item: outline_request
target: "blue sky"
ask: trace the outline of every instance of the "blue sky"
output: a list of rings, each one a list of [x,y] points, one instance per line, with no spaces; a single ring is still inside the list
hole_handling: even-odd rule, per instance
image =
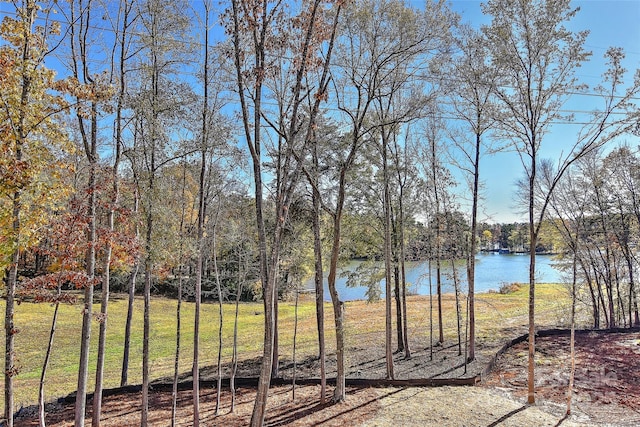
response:
[[[585,47],[593,53],[589,63],[583,65],[576,73],[579,79],[590,86],[598,84],[605,69],[603,55],[610,46],[623,47],[626,53],[625,67],[629,70],[626,81],[632,81],[634,71],[640,67],[640,0],[585,0],[572,2],[573,6],[579,6],[580,10],[577,15],[567,26],[573,31],[591,30]],[[515,183],[522,175],[522,165],[516,153],[499,153],[491,157],[486,157],[481,164],[481,173],[484,186],[483,192],[484,202],[482,220],[493,222],[503,222],[526,221],[526,216],[520,207],[516,206],[515,193]],[[462,20],[476,26],[490,23],[490,19],[480,12],[480,1],[468,0],[452,0],[451,4],[453,9],[462,16]],[[558,125],[543,143],[548,146],[558,146],[553,139],[569,138],[579,130],[579,125],[563,125],[561,130]],[[598,106],[594,97],[576,97],[571,103],[571,109],[590,110]],[[640,145],[640,138],[629,136],[623,139],[632,145]],[[546,156],[552,158],[557,156],[557,151],[549,149]]]
[[[591,86],[598,84],[605,69],[604,61],[602,57],[609,46],[623,47],[627,55],[624,65],[629,70],[627,81],[631,80],[634,71],[640,67],[640,0],[577,0],[572,3],[581,9],[573,20],[567,26],[574,31],[591,30],[585,47],[594,53],[589,62],[579,69],[577,74],[581,81]],[[492,222],[503,222],[524,221],[526,216],[516,204],[515,193],[515,183],[522,175],[522,165],[516,153],[503,152],[483,159],[481,170],[483,185],[483,202],[481,220]],[[460,14],[464,22],[468,22],[477,27],[490,23],[490,18],[482,15],[479,0],[449,0],[453,10]],[[563,125],[561,129],[557,127],[544,143],[548,147],[558,147],[557,140],[570,139],[580,128],[576,125]],[[596,97],[575,97],[566,108],[584,111],[596,108]],[[640,138],[629,136],[625,140],[632,146],[640,145]],[[422,7],[424,0],[411,0],[414,7]],[[9,5],[0,2],[0,12],[12,9]],[[545,157],[556,157],[558,152],[550,149]],[[213,37],[222,37],[221,33]]]

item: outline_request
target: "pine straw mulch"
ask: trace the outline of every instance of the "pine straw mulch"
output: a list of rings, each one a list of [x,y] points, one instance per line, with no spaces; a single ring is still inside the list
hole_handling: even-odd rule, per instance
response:
[[[428,425],[439,426],[511,426],[534,425],[562,426],[595,425],[633,426],[640,424],[640,333],[593,333],[576,335],[576,378],[572,417],[564,418],[569,366],[569,338],[565,336],[538,337],[536,349],[537,406],[526,406],[526,376],[527,342],[511,346],[499,359],[493,372],[483,382],[482,387],[347,387],[347,402],[337,404],[319,404],[319,385],[297,386],[294,400],[291,385],[272,386],[268,402],[267,425],[272,426],[341,426],[345,425],[394,426]],[[249,423],[256,389],[243,387],[237,390],[235,412],[230,414],[231,398],[228,388],[222,389],[219,416],[215,414],[216,392],[211,387],[201,390],[201,426],[243,426]],[[113,394],[104,398],[102,423],[104,427],[140,425],[140,392]],[[171,406],[171,392],[156,387],[150,394],[150,426],[170,426]],[[73,426],[73,402],[52,404],[47,409],[47,425],[51,427]],[[179,392],[177,426],[192,426],[192,395],[190,390]],[[369,368],[376,372],[385,359],[368,357],[350,372],[368,377]],[[22,410],[15,426],[38,426],[34,409]],[[455,368],[460,364],[446,356],[444,364]],[[90,424],[91,404],[89,400],[87,418]],[[420,367],[414,367],[414,374],[421,371]],[[417,353],[413,365],[420,360]],[[448,353],[452,349],[440,349]],[[328,398],[333,390],[329,387]]]
[[[576,366],[571,409],[583,418],[613,425],[640,425],[640,332],[623,332],[609,333],[605,331],[578,333],[575,340]],[[551,405],[560,405],[565,409],[570,373],[570,337],[565,335],[537,337],[536,342],[536,399]],[[483,386],[500,390],[519,400],[525,401],[527,394],[527,376],[528,342],[521,342],[508,349],[499,359],[492,373],[483,382]]]

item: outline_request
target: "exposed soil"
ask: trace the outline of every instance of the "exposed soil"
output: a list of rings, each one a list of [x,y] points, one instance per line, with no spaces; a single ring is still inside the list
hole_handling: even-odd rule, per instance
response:
[[[572,399],[572,411],[581,418],[614,425],[640,425],[640,333],[615,333],[591,332],[577,335],[575,343],[575,375]],[[566,409],[567,393],[570,375],[570,338],[566,336],[550,336],[536,338],[536,399],[548,405],[560,405]],[[527,391],[527,376],[528,342],[522,342],[512,347],[499,359],[495,369],[487,379],[483,382],[483,386],[503,391],[508,395],[522,401],[526,401]]]
[[[527,348],[526,342],[511,347],[499,358],[493,373],[483,380],[482,387],[348,387],[347,401],[339,404],[319,404],[320,387],[316,385],[296,386],[294,399],[291,385],[272,387],[267,412],[269,426],[296,425],[350,426],[354,425],[383,426],[387,425],[486,426],[561,425],[565,426],[592,425],[633,426],[640,424],[640,333],[589,333],[576,335],[576,371],[572,415],[564,418],[569,371],[569,338],[565,336],[538,337],[536,350],[537,404],[533,406],[525,405]],[[458,349],[454,347],[434,348],[434,361],[428,348],[415,351],[413,359],[405,361],[397,354],[396,378],[457,378],[474,375],[482,370],[486,360],[469,365],[464,375],[464,357],[457,355]],[[235,412],[231,415],[231,393],[224,387],[220,397],[219,415],[215,415],[216,394],[213,388],[203,388],[201,399],[201,425],[241,426],[249,424],[255,389],[243,387],[237,390]],[[140,416],[140,392],[115,394],[104,398],[102,426],[139,425]],[[384,362],[377,351],[368,351],[365,344],[352,353],[349,378],[381,378]],[[171,392],[158,386],[150,394],[150,426],[170,426],[171,408]],[[73,402],[48,405],[47,426],[73,426]],[[192,394],[187,390],[179,392],[177,426],[192,425]],[[15,426],[37,426],[35,408],[27,408],[20,413]],[[317,361],[308,360],[296,370],[297,377],[317,376]],[[239,376],[255,375],[258,359],[244,363]],[[282,376],[292,375],[292,366],[285,363]],[[332,388],[328,387],[327,398],[331,397]]]

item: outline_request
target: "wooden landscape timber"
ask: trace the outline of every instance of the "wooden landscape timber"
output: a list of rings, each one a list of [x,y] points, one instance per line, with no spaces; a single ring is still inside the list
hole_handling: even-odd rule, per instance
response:
[[[346,385],[350,387],[367,388],[382,388],[395,387],[399,388],[416,387],[439,387],[452,386],[457,387],[478,386],[493,372],[500,357],[512,347],[528,340],[528,334],[523,334],[505,342],[486,364],[481,373],[470,377],[460,378],[417,378],[392,380],[381,378],[346,378]],[[592,329],[581,329],[575,331],[576,336],[592,334],[600,335],[640,333],[640,327],[632,328],[616,328],[604,330]],[[142,392],[142,384],[103,389],[103,396],[106,397],[138,393]],[[536,336],[541,337],[570,336],[570,329],[556,328],[550,328],[537,331]],[[235,383],[237,387],[254,388],[258,385],[259,377],[253,376],[251,377],[235,377]],[[156,381],[151,383],[151,389],[170,393],[173,387],[172,383],[168,381]],[[47,404],[72,405],[76,399],[76,392],[57,399]],[[300,386],[321,384],[321,378],[295,378],[295,384]],[[293,379],[280,377],[270,380],[273,387],[293,385]],[[217,380],[200,380],[200,389],[217,389]],[[193,390],[193,381],[185,380],[178,383],[178,391]],[[33,407],[22,407],[14,416],[18,418],[31,412]],[[227,392],[230,384],[229,378],[222,378],[222,386]],[[335,386],[336,382],[335,378],[327,378],[327,385]],[[93,400],[93,393],[88,393],[87,398],[88,402]]]

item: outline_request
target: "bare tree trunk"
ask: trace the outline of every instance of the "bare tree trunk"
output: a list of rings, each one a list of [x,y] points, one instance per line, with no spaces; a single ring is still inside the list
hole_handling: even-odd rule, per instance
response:
[[[382,157],[383,175],[384,195],[383,199],[384,207],[384,236],[385,278],[385,345],[386,379],[394,379],[394,370],[392,340],[392,332],[391,275],[391,263],[392,259],[391,248],[391,209],[389,183],[387,161],[387,147],[386,138],[383,137],[382,146]]]
[[[629,288],[628,293],[629,326],[629,327],[638,326],[640,325],[640,317],[638,309],[638,305],[636,287],[636,282],[633,265],[633,260],[631,252],[630,254],[630,249],[627,245],[627,247],[624,251],[624,255],[626,260],[629,280],[628,286]]]
[[[528,404],[535,404],[535,278],[534,274],[535,270],[535,255],[534,251],[531,251],[530,258],[530,266],[529,281],[530,285],[529,294],[529,326],[528,331],[529,335],[528,342],[529,343],[528,350]]]
[[[606,327],[610,329],[610,319],[607,305],[604,298],[602,280],[598,271],[594,264],[594,276],[598,295],[599,309],[598,311],[601,312],[605,320]]]
[[[15,296],[18,278],[18,266],[22,241],[20,240],[21,222],[22,194],[19,187],[12,195],[12,211],[11,215],[12,225],[13,248],[7,276],[6,289],[5,318],[4,324],[5,332],[4,399],[4,418],[7,427],[13,427],[14,423],[13,417],[14,401],[14,376],[17,375],[18,369],[15,364],[15,336],[18,332],[14,322],[15,308]],[[17,137],[15,143],[14,159],[17,164],[23,160],[23,149],[27,136],[27,108],[31,94],[33,80],[29,72],[29,68],[25,66],[22,73],[22,83],[20,101],[20,110],[17,125]],[[33,35],[33,27],[36,17],[37,6],[35,1],[31,0],[25,2],[23,11],[25,28],[21,62],[26,63],[33,60],[31,47]]]
[[[154,216],[153,209],[153,201],[147,198],[146,215],[145,264],[143,297],[144,301],[143,324],[142,378],[141,427],[148,426],[149,405],[150,362],[149,358],[150,346],[150,309],[151,287],[154,264],[153,253],[154,246],[153,239]],[[149,197],[155,192],[156,166],[156,147],[157,139],[155,126],[158,121],[157,103],[159,99],[159,75],[160,69],[154,54],[151,66],[152,116],[150,143],[148,173],[148,185],[147,189]],[[158,18],[154,12],[151,17],[151,36],[153,45],[152,49],[156,49],[156,39],[158,35],[157,22]]]
[[[405,255],[404,228],[404,210],[403,206],[404,188],[404,184],[400,184],[399,207],[399,223],[400,257],[401,289],[402,297],[402,301],[401,305],[402,309],[403,334],[404,342],[405,359],[411,359],[411,351],[409,343],[408,330],[407,305],[406,297],[407,291],[405,261],[406,253]]]
[[[97,185],[96,180],[98,158],[97,153],[97,134],[98,110],[97,99],[91,100],[91,112],[89,120],[89,132],[85,122],[86,118],[80,111],[76,109],[76,117],[83,147],[86,158],[89,164],[89,174],[87,188],[87,245],[85,266],[87,278],[84,293],[84,305],[77,387],[75,409],[75,427],[83,427],[85,422],[85,416],[88,375],[89,353],[93,307],[93,299],[96,257],[96,245],[97,241],[96,220]],[[95,83],[89,75],[87,68],[88,60],[86,56],[87,44],[86,34],[91,20],[91,2],[85,5],[81,3],[71,7],[71,22],[70,28],[71,42],[71,55],[73,75],[77,80],[95,89]]]
[[[217,262],[217,253],[216,228],[218,220],[218,214],[216,214],[215,224],[213,225],[212,240],[213,265],[216,283],[216,287],[218,296],[219,322],[218,335],[218,346],[217,369],[217,387],[216,400],[215,415],[219,415],[219,410],[221,397],[222,383],[222,363],[221,363],[223,343],[222,337],[223,327],[223,312],[222,295],[220,277]]]
[[[582,272],[585,276],[585,280],[588,286],[592,305],[593,329],[599,329],[599,320],[600,316],[598,308],[598,299],[596,293],[594,289],[594,284],[589,271],[588,267],[582,259],[580,259],[580,265]]]
[[[618,311],[617,325],[622,324],[623,327],[627,327],[627,319],[625,313],[625,309],[624,300],[622,296],[622,292],[620,290],[620,279],[618,274],[619,268],[618,262],[615,255],[614,258],[614,272],[616,288],[617,304],[618,308],[617,313]],[[630,323],[631,325],[631,317],[629,317]]]
[[[535,194],[536,172],[536,158],[535,153],[531,155],[532,161],[530,166],[529,181],[529,207],[529,226],[530,244],[529,253],[530,257],[529,274],[528,323],[528,377],[527,381],[528,387],[528,404],[535,404],[535,283],[535,254],[537,243],[537,235],[535,227]],[[535,139],[532,145],[535,148]]]
[[[481,136],[480,134],[476,134],[475,154],[474,165],[473,192],[471,232],[470,253],[468,260],[468,306],[469,344],[469,352],[468,359],[471,361],[475,360],[475,268],[475,259],[477,248],[477,243],[476,239],[477,231],[477,220],[479,197],[479,171]]]
[[[197,264],[196,268],[195,301],[196,306],[194,320],[194,347],[192,371],[193,387],[193,426],[198,427],[200,420],[200,384],[199,359],[200,321],[202,282],[203,269],[204,233],[205,210],[206,206],[205,195],[206,154],[207,150],[209,97],[208,92],[209,48],[208,44],[209,36],[210,2],[205,0],[204,5],[205,21],[204,40],[203,85],[203,96],[201,138],[201,159],[199,183],[198,215],[197,232]]]
[[[236,395],[235,394],[235,378],[238,364],[237,349],[238,321],[239,304],[242,292],[242,287],[243,281],[240,276],[240,270],[241,266],[240,259],[240,255],[238,255],[238,281],[236,295],[235,305],[234,322],[233,343],[232,366],[230,376],[231,407],[229,412],[233,413],[235,410]]]
[[[411,349],[409,343],[408,330],[407,307],[407,287],[405,269],[405,263],[404,259],[401,259],[401,293],[402,295],[401,306],[403,314],[402,319],[402,325],[403,331],[405,359],[411,359]]]
[[[294,99],[289,127],[287,151],[283,168],[289,176],[284,186],[279,186],[276,201],[276,223],[271,244],[271,255],[267,257],[266,235],[263,214],[263,195],[261,146],[262,98],[262,88],[266,63],[266,36],[270,22],[268,9],[266,0],[256,9],[261,16],[259,20],[261,24],[251,28],[254,47],[252,66],[259,71],[252,90],[253,116],[252,120],[245,94],[245,82],[241,60],[242,56],[240,34],[242,30],[240,20],[241,6],[237,0],[233,0],[230,17],[233,41],[236,76],[245,136],[252,160],[253,168],[261,274],[264,298],[265,322],[263,356],[257,393],[251,419],[251,427],[263,426],[273,364],[275,337],[277,326],[275,322],[277,293],[277,273],[281,240],[291,201],[291,196],[299,177],[302,166],[299,160],[294,168],[291,164],[294,160],[294,144],[299,131],[298,116],[297,112],[302,103],[303,79],[307,71],[307,61],[321,8],[321,0],[315,0],[309,7],[308,22],[302,47],[302,60],[296,72],[296,83],[293,89]],[[337,25],[337,18],[342,4],[338,4],[324,68],[307,128],[307,132],[303,143],[303,153],[310,140],[320,102],[326,92],[328,79],[328,67]]]
[[[273,379],[278,378],[279,374],[279,342],[278,319],[279,304],[278,291],[278,280],[274,278],[274,287],[275,285],[273,304],[274,304],[273,311],[274,321],[273,319],[274,328],[272,364],[271,371],[271,378]],[[273,274],[278,274],[274,272]]]
[[[436,285],[437,301],[438,329],[439,333],[438,338],[438,343],[443,345],[444,341],[443,316],[442,303],[442,290],[441,263],[440,254],[438,250],[436,261]]]
[[[18,331],[15,327],[14,321],[15,309],[15,297],[17,281],[17,273],[20,256],[20,243],[18,239],[20,227],[20,210],[21,205],[20,200],[20,192],[16,191],[13,196],[13,210],[12,214],[13,218],[12,231],[16,237],[15,248],[12,254],[7,283],[5,313],[5,365],[4,378],[5,408],[4,416],[7,427],[13,427],[14,389],[14,383],[13,378],[17,373],[17,368],[15,365],[15,335]],[[20,159],[20,148],[17,149],[16,159]]]
[[[296,354],[296,350],[298,326],[298,317],[299,295],[299,291],[296,284],[295,304],[294,313],[294,323],[293,346],[293,364],[292,387],[292,400],[295,401],[296,379],[296,371],[297,365]]]
[[[275,297],[275,277],[267,275],[268,281],[264,282],[263,289],[265,316],[265,336],[263,344],[263,360],[261,366],[257,392],[251,422],[251,427],[261,427],[264,423],[264,419],[266,411],[266,405],[272,372],[273,354],[273,346],[275,331],[275,317],[274,313]],[[275,276],[275,266],[271,264],[269,270]]]
[[[174,361],[174,371],[172,391],[172,405],[171,426],[175,427],[176,422],[179,373],[179,366],[181,347],[181,324],[182,319],[181,315],[183,287],[183,278],[184,246],[183,241],[185,237],[184,232],[184,225],[186,214],[186,201],[185,197],[186,185],[186,163],[184,163],[182,171],[181,200],[182,204],[179,229],[180,240],[178,258],[179,263],[178,270],[179,277],[178,281],[176,315],[176,345]]]
[[[441,243],[442,235],[442,221],[440,207],[440,196],[437,184],[439,182],[437,174],[437,167],[438,163],[437,156],[437,150],[436,141],[431,137],[430,142],[433,192],[435,205],[436,225],[435,247],[436,251],[436,286],[437,300],[438,322],[438,331],[439,329],[438,343],[442,344],[444,341],[443,323],[442,312],[442,288],[441,267],[442,247]]]
[[[399,257],[399,250],[397,216],[395,217],[393,208],[391,208],[391,228],[392,250],[391,250],[393,266],[394,295],[396,314],[396,324],[397,346],[396,352],[400,353],[405,351],[404,344],[405,340],[404,336],[403,321],[402,296]]]
[[[110,294],[109,284],[110,278],[110,267],[112,252],[112,245],[108,242],[105,256],[104,277],[103,275],[101,310],[100,310],[98,347],[95,388],[93,400],[92,425],[94,427],[100,426],[100,421],[102,406],[102,395],[104,384],[104,368],[106,344],[106,334],[109,298]],[[109,222],[110,230],[113,230],[114,224],[114,210],[109,215]]]
[[[158,105],[160,97],[160,66],[158,56],[158,42],[159,34],[158,25],[159,17],[156,11],[151,11],[149,24],[151,57],[150,71],[151,77],[151,113],[150,123],[151,127],[149,156],[147,169],[148,179],[146,213],[145,267],[144,294],[143,335],[142,378],[141,427],[147,427],[149,412],[150,354],[150,309],[151,287],[154,264],[154,246],[153,237],[154,217],[153,200],[148,198],[155,193],[156,185],[156,146],[159,141],[156,126],[159,126],[159,118],[160,114]]]
[[[38,410],[39,426],[44,427],[46,426],[45,419],[45,401],[44,388],[46,376],[55,334],[57,322],[59,306],[60,302],[56,300],[50,331],[48,343],[39,384]],[[61,290],[58,286],[58,297],[60,296]]]
[[[313,213],[313,225],[315,270],[314,278],[315,288],[316,318],[318,334],[318,338],[321,388],[320,393],[320,403],[324,405],[326,397],[326,357],[324,327],[324,295],[323,276],[322,253],[322,244],[320,232],[320,195],[317,187],[319,170],[317,150],[317,143],[312,147],[313,165],[313,176],[314,182],[312,195]]]
[[[135,294],[135,290],[140,263],[139,257],[137,255],[129,278],[128,299],[128,304],[124,336],[124,345],[120,387],[127,385],[128,379],[128,373],[130,350],[131,327],[132,327]],[[134,205],[133,216],[137,215],[139,210],[139,196],[138,185],[136,181],[134,188]],[[137,238],[139,238],[140,232],[136,220],[135,233]]]
[[[608,328],[609,322],[609,316],[607,311],[607,307],[602,290],[602,285],[599,271],[598,270],[597,263],[590,251],[586,251],[589,257],[589,264],[584,268],[585,272],[589,271],[593,271],[592,280],[588,282],[591,284],[595,283],[596,293],[596,302],[594,306],[594,317],[596,318],[596,328],[600,328],[601,315],[604,318]]]
[[[432,274],[431,270],[432,264],[431,258],[430,256],[428,261],[429,277],[429,308],[430,326],[429,330],[430,352],[430,360],[433,361],[433,302],[432,279]]]
[[[183,276],[182,265],[179,265],[179,273],[178,290],[176,312],[176,345],[174,361],[174,370],[172,390],[172,398],[171,427],[176,427],[177,403],[178,392],[179,372],[179,365],[181,346],[181,312],[182,306]]]
[[[146,237],[146,249],[144,287],[143,296],[144,300],[143,323],[143,341],[142,364],[142,398],[141,421],[141,427],[146,427],[148,424],[149,404],[149,377],[150,369],[149,362],[150,340],[150,296],[152,276],[153,262],[151,258],[152,244],[153,215],[150,208],[147,213],[146,224],[147,228]],[[153,193],[153,178],[150,183],[150,192]]]
[[[199,357],[200,329],[201,305],[202,282],[203,268],[203,247],[205,207],[204,190],[204,184],[206,164],[206,154],[204,150],[201,153],[201,160],[199,198],[198,218],[197,233],[197,257],[196,270],[195,293],[194,336],[193,362],[192,367],[193,391],[193,427],[199,426],[200,416],[200,386]]]
[[[87,156],[90,164],[88,188],[89,192],[87,204],[88,220],[86,267],[86,271],[88,282],[85,288],[83,317],[77,390],[75,412],[75,427],[83,427],[85,420],[86,394],[88,379],[89,350],[90,344],[92,313],[96,255],[96,241],[97,237],[96,228],[96,179],[97,157],[97,106],[94,101],[92,105],[91,134],[85,147],[90,147]],[[80,127],[84,129],[82,120],[79,115]]]
[[[462,349],[461,326],[461,319],[460,296],[460,291],[458,278],[453,255],[452,253],[450,261],[451,265],[454,284],[455,299],[456,311],[457,329],[458,347],[458,356],[462,355]]]
[[[123,124],[122,111],[124,107],[124,100],[126,87],[125,70],[127,30],[129,25],[129,15],[132,5],[125,2],[123,10],[123,25],[120,39],[116,43],[120,45],[119,66],[119,89],[116,108],[115,131],[115,150],[112,171],[112,185],[111,204],[108,217],[108,226],[111,234],[115,229],[115,215],[119,199],[119,168],[121,157]],[[102,396],[104,385],[104,369],[106,345],[106,337],[110,291],[110,268],[113,246],[112,240],[108,238],[104,263],[104,275],[103,280],[101,308],[95,388],[93,402],[92,427],[100,426],[100,421],[102,406]]]
[[[342,210],[344,205],[347,166],[344,166],[340,172],[340,178],[337,198],[336,209],[333,219],[333,238],[329,270],[328,279],[328,287],[332,302],[333,308],[336,339],[336,385],[333,398],[334,402],[341,402],[345,400],[346,396],[346,379],[344,365],[344,306],[342,301],[340,301],[336,286],[337,267],[340,247],[341,223]],[[351,153],[355,156],[355,135]]]
[[[607,327],[612,328],[616,327],[615,308],[613,284],[613,270],[615,260],[612,260],[612,252],[610,238],[610,232],[607,226],[607,209],[604,205],[604,196],[602,193],[603,189],[601,185],[594,185],[595,202],[599,212],[599,219],[602,234],[605,238],[603,243],[604,245],[604,254],[599,246],[597,247],[598,253],[602,261],[605,272],[602,274],[607,292],[608,311]]]
[[[273,334],[273,289],[270,282],[267,255],[266,235],[262,206],[263,196],[261,162],[261,124],[262,78],[258,78],[253,89],[253,130],[251,124],[250,114],[244,93],[245,88],[241,60],[241,43],[240,39],[241,25],[240,20],[241,6],[237,0],[232,0],[232,17],[234,57],[238,90],[243,117],[243,122],[247,143],[252,159],[255,197],[256,221],[258,232],[258,241],[260,265],[260,278],[263,289],[265,315],[265,324],[263,350],[263,359],[261,367],[258,389],[250,423],[252,427],[261,427],[264,422],[271,373]],[[263,41],[267,28],[263,26],[260,30],[254,33],[254,37],[260,37],[257,48],[254,53],[255,68],[259,70],[264,70],[265,56]],[[266,23],[267,6],[265,1],[262,10],[262,22]]]
[[[464,343],[465,341],[464,354],[464,373],[467,374],[468,363],[470,362],[469,353],[469,299],[467,298],[465,306],[466,313],[465,320],[465,336]]]
[[[572,268],[572,290],[571,295],[572,299],[571,314],[571,325],[570,348],[570,358],[571,364],[569,382],[567,393],[567,407],[566,414],[570,416],[571,412],[572,397],[575,377],[575,316],[577,292],[577,247],[578,237],[576,237],[574,249]]]

